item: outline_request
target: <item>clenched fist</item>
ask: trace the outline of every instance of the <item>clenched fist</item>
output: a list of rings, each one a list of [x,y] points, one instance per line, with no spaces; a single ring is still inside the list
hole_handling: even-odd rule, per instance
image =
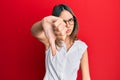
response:
[[[45,17],[42,21],[42,24],[45,34],[49,41],[49,43],[52,49],[52,55],[54,56],[56,53],[56,48],[55,41],[56,39],[63,40],[64,41],[66,37],[66,29],[67,31],[66,25],[62,18],[57,17],[53,16],[49,16]]]

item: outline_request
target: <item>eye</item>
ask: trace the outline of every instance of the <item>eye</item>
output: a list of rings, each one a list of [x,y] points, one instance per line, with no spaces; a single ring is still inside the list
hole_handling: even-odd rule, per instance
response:
[[[71,25],[74,24],[74,18],[70,18],[69,20],[63,20],[66,24],[67,22]]]
[[[72,21],[74,21],[72,17],[70,20],[69,18],[70,23]]]
[[[64,20],[62,20],[66,23],[68,21]]]

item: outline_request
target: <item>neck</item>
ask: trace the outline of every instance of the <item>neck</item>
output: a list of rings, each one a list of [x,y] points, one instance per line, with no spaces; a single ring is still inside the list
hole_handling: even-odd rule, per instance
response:
[[[74,43],[72,39],[70,37],[66,37],[65,42],[67,50],[68,51],[73,44]]]
[[[66,45],[70,44],[69,45],[73,44],[73,40],[69,37],[66,37],[65,42]]]

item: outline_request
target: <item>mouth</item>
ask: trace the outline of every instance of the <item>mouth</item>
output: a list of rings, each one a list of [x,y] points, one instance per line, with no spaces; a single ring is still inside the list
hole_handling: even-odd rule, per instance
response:
[[[71,29],[69,29],[65,32],[68,33],[72,32],[71,31]]]

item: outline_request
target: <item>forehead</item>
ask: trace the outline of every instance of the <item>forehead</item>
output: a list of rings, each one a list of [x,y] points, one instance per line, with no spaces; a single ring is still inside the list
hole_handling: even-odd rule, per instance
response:
[[[60,15],[59,17],[65,20],[67,20],[73,17],[71,13],[69,11],[65,10],[63,10]]]

